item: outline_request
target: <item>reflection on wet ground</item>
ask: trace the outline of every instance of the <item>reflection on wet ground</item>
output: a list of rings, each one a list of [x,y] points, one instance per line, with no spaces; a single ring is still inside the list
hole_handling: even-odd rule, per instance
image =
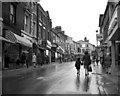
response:
[[[19,74],[15,77],[11,77],[3,78],[3,89],[4,93],[9,93],[29,94],[60,94],[64,93],[63,94],[67,93],[67,94],[71,93],[88,94],[99,94],[98,89],[97,91],[96,75],[90,73],[90,75],[89,76],[85,76],[84,68],[85,67],[81,66],[80,75],[77,75],[76,72],[77,72],[74,66],[74,62],[68,62],[70,63],[65,63],[53,65],[52,66],[39,68],[31,72],[30,72]]]

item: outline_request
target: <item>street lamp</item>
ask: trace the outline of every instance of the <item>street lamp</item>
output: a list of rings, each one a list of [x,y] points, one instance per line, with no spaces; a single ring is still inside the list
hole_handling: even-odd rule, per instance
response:
[[[96,43],[98,47],[98,37],[97,39],[98,30],[96,30]]]

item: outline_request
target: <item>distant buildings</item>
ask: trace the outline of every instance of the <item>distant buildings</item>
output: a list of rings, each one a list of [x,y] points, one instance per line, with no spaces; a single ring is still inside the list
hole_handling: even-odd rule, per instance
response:
[[[78,52],[78,53],[83,55],[85,51],[89,51],[88,52],[90,55],[92,51],[95,51],[95,46],[93,44],[89,43],[89,40],[87,40],[86,36],[84,40],[85,41],[81,40],[76,43],[79,43]]]

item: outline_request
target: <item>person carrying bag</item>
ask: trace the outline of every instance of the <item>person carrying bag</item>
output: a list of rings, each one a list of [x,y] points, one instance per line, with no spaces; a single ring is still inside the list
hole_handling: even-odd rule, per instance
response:
[[[89,71],[91,71],[91,69],[92,69],[90,65],[91,65],[91,61],[90,56],[88,53],[88,51],[85,51],[85,53],[83,57],[83,62],[85,70],[85,76],[88,75],[89,75]]]

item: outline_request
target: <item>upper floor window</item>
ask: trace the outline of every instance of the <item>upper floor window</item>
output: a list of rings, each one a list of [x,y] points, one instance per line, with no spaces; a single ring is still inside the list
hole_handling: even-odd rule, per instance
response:
[[[35,13],[36,9],[36,4],[37,3],[33,2],[33,10]]]
[[[80,52],[80,48],[78,48],[78,52]]]
[[[40,24],[39,27],[38,35],[40,36],[38,36],[41,40],[41,36],[42,32],[41,33],[42,30]]]
[[[82,44],[82,47],[85,47],[85,44]]]
[[[31,34],[30,29],[30,15],[26,13],[25,12],[24,19],[24,29],[27,33]]]
[[[87,45],[86,43],[86,47],[89,47],[88,43]]]
[[[36,22],[34,20],[33,25],[33,36],[37,37],[36,36]]]
[[[12,4],[10,4],[10,21],[13,23],[15,23],[15,10],[16,10],[14,5]]]

